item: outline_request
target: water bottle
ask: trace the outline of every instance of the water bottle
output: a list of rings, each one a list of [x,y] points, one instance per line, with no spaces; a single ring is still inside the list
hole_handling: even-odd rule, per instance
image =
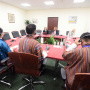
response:
[[[59,45],[59,42],[57,42],[57,45]]]
[[[69,40],[70,34],[68,32],[67,39],[68,40]]]
[[[42,44],[44,40],[43,39],[43,35],[41,33],[41,42]]]
[[[56,45],[56,42],[54,42],[54,45]]]
[[[61,40],[60,44],[60,48],[63,48],[63,42]]]

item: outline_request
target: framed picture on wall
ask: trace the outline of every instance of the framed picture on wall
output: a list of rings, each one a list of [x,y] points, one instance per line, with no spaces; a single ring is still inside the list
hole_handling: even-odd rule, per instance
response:
[[[37,19],[33,19],[32,21],[33,23],[37,23]]]
[[[8,17],[9,23],[15,23],[15,15],[10,13],[8,13]]]
[[[76,23],[77,21],[77,16],[70,16],[69,19],[69,23]]]

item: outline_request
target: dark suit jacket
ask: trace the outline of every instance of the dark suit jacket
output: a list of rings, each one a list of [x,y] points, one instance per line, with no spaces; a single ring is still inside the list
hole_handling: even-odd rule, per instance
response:
[[[56,35],[59,35],[59,30],[56,30]],[[51,32],[54,33],[54,30]]]
[[[45,31],[44,29],[43,32],[47,32],[47,30]]]

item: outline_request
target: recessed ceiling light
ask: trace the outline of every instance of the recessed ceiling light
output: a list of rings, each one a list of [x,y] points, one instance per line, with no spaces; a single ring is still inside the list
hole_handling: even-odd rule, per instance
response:
[[[86,0],[74,0],[74,3],[81,3],[85,1]]]
[[[27,3],[24,3],[20,5],[24,6],[31,6],[31,5]]]
[[[44,2],[46,5],[54,5],[54,2],[52,1],[48,1]]]

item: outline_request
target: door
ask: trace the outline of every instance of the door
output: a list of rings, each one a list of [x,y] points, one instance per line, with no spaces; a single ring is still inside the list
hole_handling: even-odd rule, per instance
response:
[[[58,17],[48,17],[48,30],[53,30],[55,26],[56,27],[58,28]]]

